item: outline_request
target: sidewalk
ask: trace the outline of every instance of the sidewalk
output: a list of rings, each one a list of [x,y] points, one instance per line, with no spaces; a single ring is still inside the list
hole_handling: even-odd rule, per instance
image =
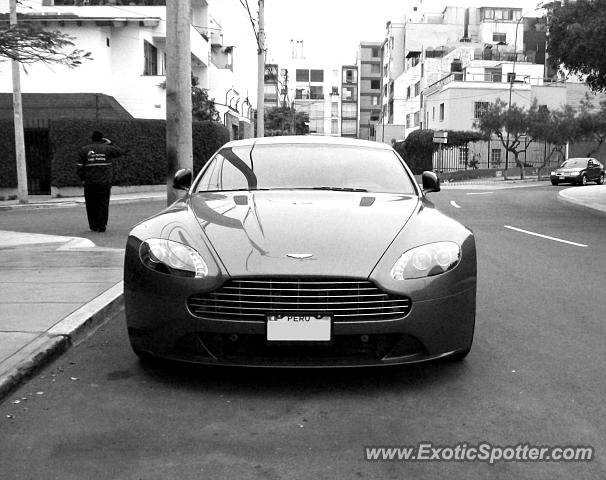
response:
[[[123,287],[122,282],[123,250],[96,247],[89,239],[4,231],[0,230],[0,401],[13,389],[39,368],[93,332],[95,328],[123,308]],[[585,187],[570,187],[559,191],[557,199],[606,213],[606,186],[589,185]],[[30,198],[31,204],[21,205],[16,201],[0,202],[0,210],[35,208],[59,208],[84,203],[83,197],[57,198]],[[513,183],[501,181],[448,184],[445,188],[512,188],[544,185],[535,179]],[[165,192],[144,192],[142,193],[112,195],[112,202],[132,202],[152,198],[165,198]]]

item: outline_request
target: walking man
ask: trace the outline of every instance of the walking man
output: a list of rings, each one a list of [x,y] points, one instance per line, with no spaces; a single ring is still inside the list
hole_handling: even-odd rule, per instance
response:
[[[111,144],[110,140],[103,137],[102,133],[94,130],[91,143],[82,147],[79,152],[78,174],[84,183],[84,195],[89,226],[92,231],[105,232],[107,226],[109,202],[113,176],[113,159],[123,154],[121,149]]]

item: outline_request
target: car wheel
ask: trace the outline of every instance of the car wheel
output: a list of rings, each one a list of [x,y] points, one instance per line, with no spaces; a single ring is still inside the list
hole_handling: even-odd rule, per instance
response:
[[[552,180],[551,183],[552,185],[556,186],[558,185],[558,181]]]
[[[455,353],[449,356],[448,359],[449,361],[458,362],[463,360],[469,353],[471,349],[471,346],[463,350],[458,351]]]
[[[581,184],[579,185],[586,186],[587,184],[587,178],[586,174],[583,174],[579,183]]]
[[[604,174],[602,173],[598,178],[596,182],[597,185],[603,185],[604,181]]]

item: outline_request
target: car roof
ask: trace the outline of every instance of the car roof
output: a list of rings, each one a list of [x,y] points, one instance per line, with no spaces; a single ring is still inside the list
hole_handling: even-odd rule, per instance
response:
[[[295,144],[320,145],[329,145],[352,146],[381,149],[390,150],[391,146],[383,143],[357,139],[344,137],[323,136],[315,135],[301,135],[297,136],[278,136],[258,138],[251,138],[231,141],[224,145],[224,147],[246,146],[255,145],[291,145]]]

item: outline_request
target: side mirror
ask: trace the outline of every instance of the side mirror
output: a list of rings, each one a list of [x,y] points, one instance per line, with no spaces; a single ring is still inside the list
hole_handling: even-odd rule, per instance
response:
[[[438,192],[440,191],[440,181],[438,177],[434,172],[428,171],[424,171],[422,174],[422,183],[423,193]]]
[[[192,183],[192,171],[189,169],[180,169],[175,173],[173,181],[173,188],[179,190],[186,190],[190,188]]]

